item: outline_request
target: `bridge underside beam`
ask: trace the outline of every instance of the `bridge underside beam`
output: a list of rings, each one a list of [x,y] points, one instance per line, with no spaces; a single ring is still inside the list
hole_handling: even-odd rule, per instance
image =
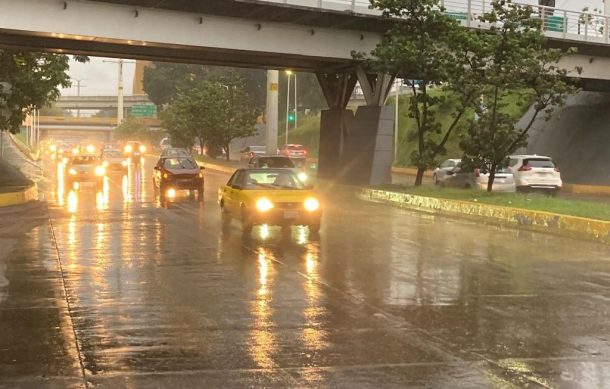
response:
[[[381,40],[381,33],[368,30],[356,30],[291,23],[291,19],[277,18],[283,22],[259,18],[218,16],[211,14],[192,13],[154,8],[140,8],[97,1],[68,2],[64,10],[63,2],[30,0],[0,0],[0,47],[50,51],[54,52],[180,62],[267,68],[291,68],[297,70],[310,71],[348,68],[352,61],[352,51],[368,52]],[[228,11],[241,3],[222,1]],[[316,11],[322,17],[329,17],[336,14]],[[283,14],[292,12],[289,8],[283,7]]]

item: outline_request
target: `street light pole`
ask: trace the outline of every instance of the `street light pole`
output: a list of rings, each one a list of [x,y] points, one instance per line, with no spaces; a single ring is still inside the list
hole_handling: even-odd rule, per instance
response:
[[[397,79],[396,78],[395,91],[395,112],[394,135],[394,163],[395,165],[397,161],[398,139],[398,129],[399,107],[399,87],[401,86],[402,82]]]
[[[102,61],[105,62],[114,63],[118,63],[118,79],[117,112],[117,126],[121,124],[123,120],[124,115],[123,82],[123,63],[135,63],[135,61],[124,61],[122,58],[117,61]]]
[[[286,114],[285,121],[286,119],[285,128],[285,144],[288,144],[288,138],[289,122],[290,100],[290,86],[291,76],[292,72],[288,70],[287,72],[286,70],[287,78],[287,87],[286,108]]]
[[[278,90],[279,70],[267,70],[267,88],[266,111],[266,132],[265,136],[266,146],[266,154],[274,154],[277,152],[278,134]]]
[[[295,71],[294,76],[294,128],[296,129],[298,126],[297,111],[298,107],[297,102],[297,75]]]
[[[81,82],[85,79],[77,79],[76,81],[75,79],[77,86],[77,97],[81,97],[80,96],[81,87],[86,87],[85,85],[81,85]],[[80,117],[80,102],[79,105],[77,109],[77,117]]]

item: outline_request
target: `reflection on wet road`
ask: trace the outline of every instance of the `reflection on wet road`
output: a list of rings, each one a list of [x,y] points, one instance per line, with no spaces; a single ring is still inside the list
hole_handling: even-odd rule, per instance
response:
[[[64,192],[58,184],[50,188],[52,231],[58,251],[32,241],[33,236],[49,237],[49,228],[41,227],[30,235],[22,254],[53,264],[58,253],[71,316],[54,327],[75,329],[38,334],[71,345],[78,344],[78,356],[63,356],[72,368],[81,361],[87,384],[109,387],[406,387],[606,387],[610,381],[610,291],[610,258],[607,247],[545,235],[440,218],[360,202],[342,189],[326,189],[326,207],[321,234],[314,239],[305,228],[295,227],[288,233],[276,228],[256,227],[250,237],[243,237],[237,224],[223,231],[216,201],[216,191],[228,176],[206,170],[206,197],[203,204],[184,195],[161,207],[151,183],[151,160],[125,173],[111,173],[101,187],[84,185]],[[55,281],[49,287],[62,297],[62,285]]]

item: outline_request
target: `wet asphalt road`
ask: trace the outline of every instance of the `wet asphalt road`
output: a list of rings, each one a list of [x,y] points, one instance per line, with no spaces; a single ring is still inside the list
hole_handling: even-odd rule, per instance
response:
[[[0,289],[0,388],[147,388],[294,387],[363,388],[394,387],[461,388],[559,387],[610,388],[610,255],[608,247],[564,238],[437,217],[361,202],[344,189],[328,187],[324,192],[325,213],[320,237],[310,237],[305,228],[294,228],[289,235],[276,228],[255,228],[250,238],[242,236],[238,223],[223,232],[216,200],[216,190],[229,176],[206,170],[206,198],[202,204],[183,195],[165,209],[157,202],[151,183],[150,160],[126,176],[112,173],[102,191],[83,186],[77,193],[59,193],[52,173],[45,194],[50,204],[50,222],[29,232],[0,268],[9,283]]]

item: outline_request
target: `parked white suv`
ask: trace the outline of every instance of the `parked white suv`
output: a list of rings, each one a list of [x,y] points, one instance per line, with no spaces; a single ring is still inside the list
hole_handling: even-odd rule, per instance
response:
[[[509,167],[514,176],[517,189],[519,191],[541,190],[554,194],[562,188],[562,182],[559,170],[555,165],[551,157],[532,155],[514,155],[509,157]]]

